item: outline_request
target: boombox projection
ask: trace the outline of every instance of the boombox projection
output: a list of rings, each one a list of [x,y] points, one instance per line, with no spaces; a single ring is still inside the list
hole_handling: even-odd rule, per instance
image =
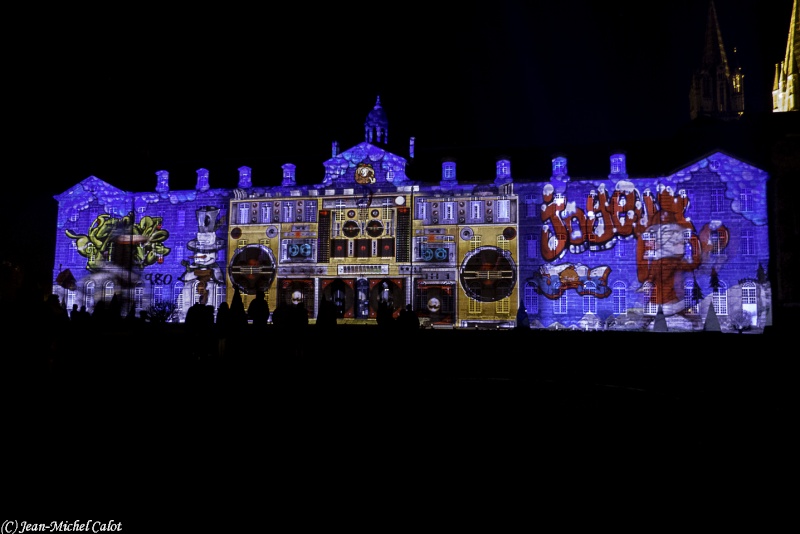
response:
[[[656,314],[663,311],[670,331],[702,331],[711,306],[725,332],[748,328],[758,332],[771,322],[771,292],[765,269],[769,262],[766,191],[768,174],[721,151],[707,154],[668,175],[629,177],[624,153],[611,153],[607,176],[584,179],[569,176],[565,155],[552,158],[551,175],[532,180],[513,179],[510,159],[497,159],[493,180],[475,185],[458,181],[455,162],[446,159],[441,162],[441,176],[406,176],[408,160],[388,150],[386,116],[379,100],[367,116],[364,141],[342,152],[335,143],[319,184],[297,185],[294,164],[284,164],[280,185],[254,186],[250,167],[240,167],[238,188],[214,189],[209,186],[208,171],[199,169],[194,191],[170,191],[168,172],[158,171],[155,193],[130,193],[91,176],[55,199],[59,202],[54,288],[68,306],[85,304],[89,310],[115,296],[124,301],[123,313],[138,313],[160,303],[175,304],[174,321],[183,321],[189,307],[196,302],[216,308],[238,290],[246,306],[263,289],[272,311],[280,304],[303,303],[313,323],[323,300],[333,304],[340,322],[376,324],[379,310],[387,305],[395,316],[410,303],[426,328],[513,328],[523,307],[534,329],[651,330]],[[415,157],[412,137],[408,157]]]

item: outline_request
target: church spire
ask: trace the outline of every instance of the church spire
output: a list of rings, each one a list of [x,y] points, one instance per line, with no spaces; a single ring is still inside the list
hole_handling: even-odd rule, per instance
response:
[[[374,108],[369,113],[365,122],[365,141],[372,144],[377,143],[388,144],[388,119],[381,105],[379,94]]]
[[[784,61],[776,65],[773,87],[773,112],[800,111],[800,104],[797,100],[800,82],[800,35],[800,15],[798,11],[798,0],[794,0],[793,5]]]
[[[707,25],[705,35],[705,43],[701,65],[693,74],[689,95],[691,120],[702,116],[726,119],[736,119],[744,112],[743,74],[738,67],[732,75],[728,61],[717,17],[714,1],[710,0],[709,4]]]

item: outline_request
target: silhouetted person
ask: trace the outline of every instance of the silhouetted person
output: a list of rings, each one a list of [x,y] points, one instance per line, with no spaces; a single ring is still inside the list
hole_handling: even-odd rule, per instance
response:
[[[108,322],[108,308],[105,301],[101,299],[95,303],[94,309],[91,315],[92,321],[96,326],[101,326],[105,327]]]
[[[291,311],[288,304],[284,302],[279,302],[276,308],[272,314],[272,322],[273,326],[280,328],[288,328],[291,321]]]
[[[193,358],[197,360],[206,360],[211,355],[216,353],[216,338],[214,324],[213,307],[197,302],[191,306],[187,312],[185,323]]]
[[[226,349],[227,339],[229,335],[230,313],[230,309],[228,303],[225,301],[219,305],[215,321],[215,327],[218,344],[218,356],[224,356]]]
[[[302,302],[292,303],[289,309],[289,325],[293,330],[302,331],[307,327],[309,323],[308,312],[305,306]]]
[[[116,293],[112,297],[108,309],[108,318],[112,324],[117,324],[122,317],[121,313],[122,309],[122,304],[121,300]]]
[[[255,298],[250,303],[247,311],[248,317],[252,322],[254,328],[259,329],[266,327],[268,323],[270,312],[268,304],[263,290],[259,289],[256,293]]]
[[[407,304],[405,308],[400,313],[398,317],[398,325],[404,330],[416,331],[420,329],[419,319],[411,304]]]
[[[337,326],[337,314],[336,305],[323,297],[320,301],[320,306],[318,312],[316,323],[316,326],[322,329],[328,330]]]
[[[393,316],[393,311],[390,304],[383,301],[379,301],[378,306],[376,318],[377,325],[382,328],[392,328],[395,324],[395,320]]]
[[[241,333],[242,329],[248,326],[248,319],[240,292],[237,286],[235,289],[230,308],[230,328],[231,334]]]
[[[85,305],[82,305],[79,310],[77,304],[74,304],[73,307],[72,312],[70,316],[70,320],[73,325],[78,325],[87,324],[90,320],[91,317],[87,310]]]

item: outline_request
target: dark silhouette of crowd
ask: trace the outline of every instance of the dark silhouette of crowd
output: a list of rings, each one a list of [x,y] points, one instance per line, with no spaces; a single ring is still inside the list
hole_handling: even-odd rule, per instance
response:
[[[268,325],[270,316],[270,311],[268,303],[266,299],[265,293],[262,289],[258,289],[254,298],[250,303],[247,310],[248,318],[254,328],[259,329],[266,327]]]

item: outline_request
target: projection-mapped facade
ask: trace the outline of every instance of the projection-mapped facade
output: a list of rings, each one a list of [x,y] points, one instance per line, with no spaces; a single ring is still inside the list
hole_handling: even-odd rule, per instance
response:
[[[190,306],[198,301],[216,308],[239,290],[246,307],[259,289],[265,291],[271,311],[281,303],[304,302],[313,323],[323,299],[335,305],[340,322],[375,324],[381,302],[397,313],[411,303],[425,325],[434,328],[512,328],[525,312],[533,328],[651,330],[656,314],[663,310],[670,331],[702,330],[711,305],[724,331],[746,325],[756,331],[771,323],[771,295],[765,270],[769,262],[766,172],[721,152],[706,155],[667,176],[633,177],[627,175],[625,154],[610,154],[608,175],[603,180],[571,178],[566,157],[553,157],[551,176],[528,180],[512,179],[510,159],[499,159],[492,183],[459,183],[454,162],[444,161],[440,177],[413,180],[405,174],[408,160],[387,150],[388,121],[379,100],[365,122],[365,141],[342,152],[335,143],[320,184],[297,185],[294,164],[284,164],[281,185],[254,186],[249,167],[240,167],[237,189],[211,189],[207,170],[199,169],[195,190],[171,191],[167,171],[158,171],[155,192],[126,192],[92,176],[60,195],[53,289],[68,305],[85,305],[89,311],[117,296],[124,314],[142,312],[164,302],[175,304],[174,321],[183,321]]]

